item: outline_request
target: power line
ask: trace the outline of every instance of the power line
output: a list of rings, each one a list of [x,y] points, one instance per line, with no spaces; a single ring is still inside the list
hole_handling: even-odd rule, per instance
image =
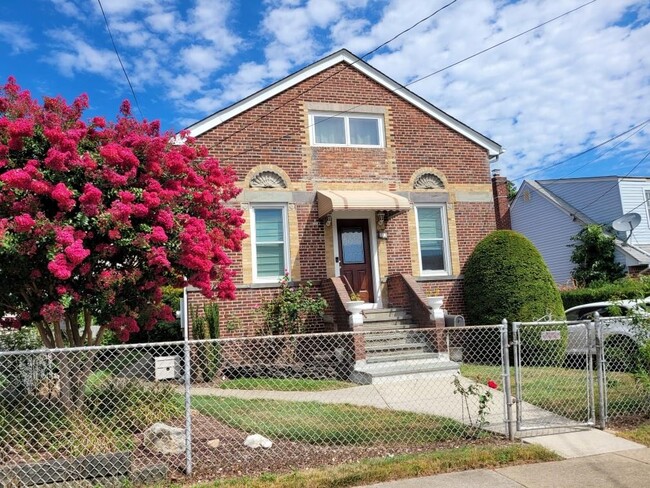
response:
[[[407,90],[407,87],[450,68],[458,65],[466,61],[531,32],[568,15],[597,1],[598,0],[591,0],[591,1],[557,16],[511,37],[474,54],[414,80],[390,91],[390,93],[395,93],[403,90]],[[242,151],[232,156],[234,158],[252,151],[260,149],[272,143],[280,141],[294,134],[289,133],[262,144]],[[330,116],[322,119],[307,126],[307,129],[324,122],[334,117],[348,113],[364,104],[358,104],[347,109],[333,114]],[[233,135],[248,127],[259,120],[259,118],[249,124],[223,139],[216,144],[223,142]],[[329,79],[350,66],[362,59],[360,58],[319,83],[320,84]],[[301,96],[309,90],[306,90],[274,110],[283,106]],[[447,4],[433,14],[447,7],[452,4]],[[637,128],[634,127],[625,132],[626,133]],[[583,155],[579,154],[574,156],[570,159]],[[605,144],[610,141],[606,141],[600,145]],[[600,146],[595,146],[592,150]],[[211,145],[214,149],[215,144]],[[269,114],[265,114],[262,118]]]
[[[551,179],[550,182],[556,181],[560,179],[565,178],[577,172],[587,166],[603,158],[607,154],[611,152],[643,130],[643,129],[647,123],[643,125],[634,132],[603,152],[594,159],[589,161],[570,172],[560,178]]]
[[[641,129],[650,122],[650,118],[602,142],[576,154],[560,161],[537,169],[520,177],[516,178],[510,181],[517,181],[526,179],[528,177],[543,171],[566,163],[574,159],[578,158],[603,146],[637,129]]]
[[[518,38],[544,26],[568,15],[587,6],[596,2],[598,0],[592,0],[581,5],[558,16],[548,20],[538,25],[500,42],[471,55],[445,67],[421,77],[411,82],[404,85],[405,86],[409,86],[454,67],[466,61],[478,56]]]
[[[101,0],[97,0],[105,22],[106,28],[109,34],[114,50],[126,79],[130,88],[133,98],[138,109],[141,118],[144,118],[142,111],[133,87],[124,65],[122,61],[115,42],[112,33],[110,29],[108,20],[102,5]]]
[[[376,52],[387,45],[391,42],[423,23],[430,19],[443,10],[449,7],[459,0],[453,0],[446,4],[427,16],[421,19],[406,29],[403,30],[391,38],[365,54],[349,65],[345,65],[339,70],[308,88],[297,95],[243,126],[216,142],[212,146],[213,148],[222,143],[228,140],[252,125],[267,117],[271,114],[290,103],[301,97],[306,93],[336,76],[343,71],[349,68],[358,62]]]
[[[602,198],[612,190],[618,186],[618,181],[608,188],[605,192],[585,206],[580,210],[582,212],[592,205]],[[627,177],[647,159],[650,155],[650,151],[648,151],[637,163],[624,177]]]

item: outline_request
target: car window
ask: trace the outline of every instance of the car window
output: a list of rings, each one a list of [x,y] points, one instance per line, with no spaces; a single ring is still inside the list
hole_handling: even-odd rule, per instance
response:
[[[572,310],[574,311],[567,312],[566,315],[566,320],[571,321],[577,321],[582,310]]]

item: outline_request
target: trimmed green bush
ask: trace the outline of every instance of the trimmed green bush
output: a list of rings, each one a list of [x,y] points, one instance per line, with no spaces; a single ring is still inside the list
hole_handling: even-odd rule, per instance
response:
[[[639,279],[631,278],[626,278],[610,283],[601,283],[595,286],[561,291],[561,296],[565,309],[588,303],[611,300],[644,298],[650,294],[650,279],[643,277]]]
[[[467,262],[464,273],[464,286],[467,323],[471,325],[498,324],[505,318],[509,321],[518,321],[525,322],[551,318],[555,320],[564,318],[563,304],[559,292],[549,271],[540,254],[531,242],[522,235],[514,231],[500,230],[490,234],[478,244]],[[529,339],[530,352],[547,358],[549,365],[558,363],[566,348],[566,334],[563,334],[563,340],[545,342]],[[500,357],[499,336],[495,333],[489,337],[483,336],[482,340],[466,344],[466,348],[475,349],[473,355],[482,360],[491,362]],[[547,356],[542,352],[544,348],[548,348]]]

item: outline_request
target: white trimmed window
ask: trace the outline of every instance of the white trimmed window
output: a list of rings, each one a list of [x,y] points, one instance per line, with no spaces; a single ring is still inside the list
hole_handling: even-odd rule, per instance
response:
[[[447,223],[445,207],[441,205],[420,205],[415,208],[416,212],[418,245],[421,275],[446,275],[450,273],[449,243],[448,241]]]
[[[377,148],[384,147],[384,131],[383,116],[368,114],[348,114],[322,113],[310,113],[310,127],[312,144],[326,146],[344,146]]]
[[[648,225],[650,225],[650,189],[644,189],[644,198],[646,209],[648,221]]]
[[[251,207],[251,230],[253,277],[253,282],[277,282],[284,274],[288,268],[289,258],[288,254],[289,250],[287,228],[287,213],[286,206],[280,205],[274,206],[270,205],[260,206]]]

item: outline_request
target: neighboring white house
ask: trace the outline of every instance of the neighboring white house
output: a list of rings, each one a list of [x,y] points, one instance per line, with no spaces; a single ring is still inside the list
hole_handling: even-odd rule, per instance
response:
[[[647,271],[650,264],[650,178],[606,176],[598,177],[545,180],[527,180],[523,182],[510,208],[512,229],[525,235],[539,249],[557,284],[569,283],[574,265],[570,260],[573,242],[570,238],[575,235],[586,225],[591,223],[608,224],[627,213],[634,212],[640,214],[641,222],[633,232],[628,241],[624,243],[625,233],[619,233],[615,242],[617,259],[631,273],[635,274]]]

